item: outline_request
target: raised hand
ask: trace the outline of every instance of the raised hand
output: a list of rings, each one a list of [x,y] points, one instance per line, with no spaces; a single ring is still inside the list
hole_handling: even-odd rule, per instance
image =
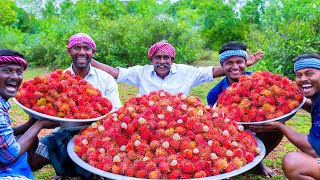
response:
[[[250,66],[254,64],[260,60],[264,54],[264,52],[262,51],[258,51],[254,53],[249,55],[247,60],[247,64],[245,65]],[[249,52],[249,50],[246,51]]]

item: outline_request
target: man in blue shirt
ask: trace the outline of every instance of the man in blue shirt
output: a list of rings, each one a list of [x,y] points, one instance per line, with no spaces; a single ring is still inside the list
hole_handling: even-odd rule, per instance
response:
[[[28,63],[21,54],[15,51],[7,49],[2,49],[0,52],[0,179],[12,179],[16,178],[25,179],[34,179],[30,168],[28,162],[32,157],[37,146],[38,142],[37,134],[39,133],[42,128],[52,128],[57,127],[60,123],[45,120],[37,121],[31,118],[28,122],[19,126],[12,127],[9,114],[9,109],[12,107],[9,98],[14,97],[22,83],[23,77],[22,75],[24,70],[26,70]]]
[[[257,132],[267,131],[274,132],[280,132],[284,134],[290,142],[296,146],[301,151],[291,152],[286,154],[282,161],[282,166],[285,174],[288,179],[295,179],[299,180],[304,179],[320,179],[320,54],[304,54],[295,58],[294,70],[296,77],[296,82],[299,88],[301,89],[304,96],[311,100],[307,101],[303,108],[307,111],[311,113],[312,125],[309,134],[300,133],[279,122],[272,122],[258,126],[252,126],[251,129]]]
[[[246,72],[245,70],[247,66],[246,65],[248,57],[247,50],[247,46],[239,42],[230,42],[223,45],[219,52],[219,57],[220,63],[226,75],[226,77],[220,81],[217,85],[210,90],[207,96],[207,101],[209,105],[215,105],[216,101],[218,100],[218,96],[227,88],[232,85],[232,83],[238,82],[240,76],[243,75],[250,74],[253,72]],[[268,154],[279,144],[283,137],[283,134],[279,132],[277,133],[262,132],[257,134],[257,135],[261,140],[264,144],[266,148],[266,154]],[[258,173],[266,176],[271,177],[277,175],[271,169],[267,167],[263,161],[257,165],[255,169]],[[261,51],[260,54],[255,54],[260,56],[259,59],[263,54]]]

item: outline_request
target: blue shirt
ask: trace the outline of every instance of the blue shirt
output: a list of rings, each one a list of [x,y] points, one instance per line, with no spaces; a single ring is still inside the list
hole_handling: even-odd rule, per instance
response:
[[[20,145],[17,141],[14,135],[14,131],[11,125],[9,114],[9,109],[12,107],[9,101],[5,101],[0,95],[0,179],[7,176],[18,177],[26,177],[33,180],[33,176],[29,165],[27,161],[27,153],[25,153],[17,159],[18,157],[20,153]],[[16,158],[17,162],[12,163]]]
[[[316,100],[314,104],[312,105],[311,110],[312,124],[309,135],[314,136],[320,138],[320,94],[319,92],[316,96]]]
[[[213,75],[212,70],[213,66],[205,67],[195,67],[187,65],[181,64],[177,64],[173,63],[170,70],[169,74],[163,79],[158,76],[154,70],[154,65],[136,66],[125,68],[118,67],[119,71],[119,75],[116,81],[125,83],[139,87],[139,94],[141,95],[148,94],[153,91],[164,90],[171,93],[178,93],[182,92],[186,95],[188,95],[192,87],[198,86],[203,83],[213,81]]]
[[[207,99],[208,105],[212,105],[213,106],[216,102],[218,100],[218,96],[226,89],[230,86],[228,82],[227,77],[226,77],[223,79],[215,86],[208,92]],[[252,74],[252,72],[246,72],[243,74],[247,75]]]

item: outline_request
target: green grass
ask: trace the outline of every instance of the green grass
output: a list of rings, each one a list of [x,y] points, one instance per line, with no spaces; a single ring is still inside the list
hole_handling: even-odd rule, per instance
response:
[[[284,180],[285,178],[281,169],[281,163],[282,157],[287,153],[282,150],[289,151],[293,151],[298,149],[293,145],[287,141],[283,145],[279,150],[274,150],[272,155],[269,154],[264,160],[268,167],[272,169],[276,169],[279,175],[270,179],[274,180]],[[308,133],[311,125],[310,120],[310,115],[303,110],[299,110],[297,114],[290,120],[286,124],[300,132]],[[205,83],[192,89],[189,95],[196,96],[200,98],[202,102],[206,104],[206,96],[208,92],[221,78],[217,78],[214,82]],[[138,92],[138,88],[125,84],[119,83],[119,92],[122,103],[131,97],[136,95]],[[38,171],[34,172],[35,180],[50,179],[55,174],[52,166],[48,165]],[[25,80],[29,80],[38,75],[43,76],[53,71],[45,68],[29,68],[24,75]],[[27,120],[28,117],[22,109],[13,104],[13,108],[12,108],[10,113],[13,121],[20,120]],[[197,62],[196,66],[200,66],[219,65],[219,62],[217,60],[217,53],[209,52],[206,57],[210,57],[210,60],[201,60]],[[239,180],[244,179],[255,180],[259,179],[263,180],[268,178],[256,175],[249,171],[241,175],[235,177],[230,179],[235,179]]]

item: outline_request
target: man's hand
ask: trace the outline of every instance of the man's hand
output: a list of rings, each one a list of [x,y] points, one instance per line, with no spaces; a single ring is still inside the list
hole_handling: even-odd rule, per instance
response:
[[[254,64],[260,60],[264,54],[264,52],[262,51],[258,51],[248,56],[247,62],[246,64],[248,67]],[[249,53],[249,50],[246,51]]]
[[[32,125],[38,120],[34,118],[30,116],[29,115],[29,119],[26,123],[26,124],[28,127],[28,128],[32,126]]]
[[[43,128],[50,129],[55,128],[61,126],[61,123],[56,121],[46,120],[39,120],[35,123],[37,123],[41,125],[41,129]]]
[[[266,124],[255,125],[251,125],[250,124],[249,129],[257,133],[262,132],[279,132],[281,130],[281,126],[285,126],[282,122],[278,121],[273,121],[275,122],[264,123]]]

